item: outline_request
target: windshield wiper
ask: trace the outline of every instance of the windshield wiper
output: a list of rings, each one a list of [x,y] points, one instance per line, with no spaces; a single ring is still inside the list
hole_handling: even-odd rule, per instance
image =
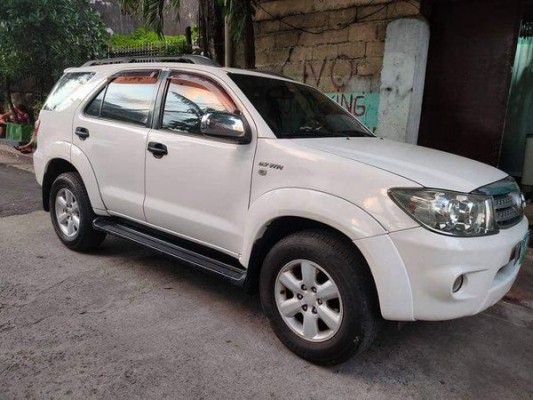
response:
[[[345,134],[350,137],[376,137],[376,136],[370,133],[365,131],[355,130],[344,130],[338,132]]]

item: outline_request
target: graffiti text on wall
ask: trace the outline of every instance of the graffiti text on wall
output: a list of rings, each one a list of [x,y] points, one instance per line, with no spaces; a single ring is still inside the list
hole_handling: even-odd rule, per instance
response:
[[[336,93],[326,93],[326,95],[341,105],[342,107],[355,116],[369,128],[374,131],[377,127],[378,119],[379,93],[370,92],[366,93],[361,92],[357,93],[338,92]]]
[[[344,90],[345,87],[355,74],[355,65],[353,60],[346,55],[341,54],[330,62],[329,68],[326,68],[328,61],[326,57],[320,64],[313,63],[309,61],[305,61],[304,65],[303,78],[304,83],[308,83],[319,87],[325,73],[328,74],[332,84],[337,90]]]
[[[327,66],[328,62],[327,58],[318,64],[307,61],[304,64],[304,69],[303,82],[319,87],[323,79],[329,78],[333,86],[338,92],[326,94],[355,116],[369,128],[375,131],[378,121],[379,93],[369,92],[344,92],[348,84],[356,74],[355,62],[346,55],[342,54],[330,61],[329,69]]]

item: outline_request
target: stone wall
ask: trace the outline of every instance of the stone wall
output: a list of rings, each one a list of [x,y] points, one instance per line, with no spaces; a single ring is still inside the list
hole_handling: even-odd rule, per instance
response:
[[[256,14],[256,63],[258,69],[274,71],[317,87],[341,103],[373,129],[377,126],[379,96],[387,27],[391,21],[407,17],[416,18],[420,16],[420,5],[418,0],[283,0],[261,1]]]
[[[315,0],[277,0],[261,2],[256,15],[256,46],[257,68],[275,71],[316,86],[327,92],[343,89],[359,88],[379,90],[381,70],[384,52],[386,29],[389,22],[399,18],[419,15],[418,2],[382,0],[345,0],[337,1]],[[297,31],[292,26],[303,29]]]

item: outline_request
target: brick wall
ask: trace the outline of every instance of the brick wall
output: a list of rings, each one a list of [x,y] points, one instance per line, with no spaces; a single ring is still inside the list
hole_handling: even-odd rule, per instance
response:
[[[268,70],[282,73],[290,77],[317,87],[327,93],[362,92],[379,92],[381,71],[383,62],[386,29],[389,22],[398,18],[419,16],[419,0],[413,0],[274,0],[261,2],[256,14],[256,63],[258,69]]]

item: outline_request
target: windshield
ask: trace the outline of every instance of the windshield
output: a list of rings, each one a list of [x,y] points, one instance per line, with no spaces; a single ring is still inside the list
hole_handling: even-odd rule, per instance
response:
[[[343,137],[375,137],[357,119],[345,111],[339,105],[317,90],[298,83],[272,78],[261,77],[254,75],[238,74],[230,73],[230,77],[245,94],[278,138]]]

